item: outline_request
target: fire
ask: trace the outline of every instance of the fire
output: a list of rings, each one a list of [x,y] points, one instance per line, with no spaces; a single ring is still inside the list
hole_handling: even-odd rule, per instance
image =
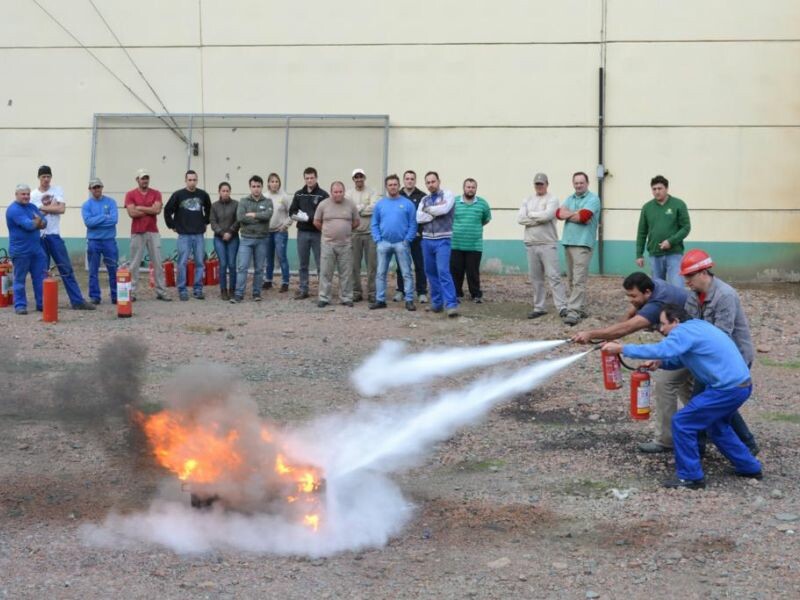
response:
[[[221,481],[232,482],[252,481],[253,475],[260,475],[265,483],[264,499],[275,499],[275,477],[263,471],[264,463],[253,460],[253,444],[262,451],[257,453],[260,457],[275,456],[273,468],[268,461],[266,468],[278,476],[278,498],[283,498],[287,505],[302,504],[304,513],[310,508],[316,512],[296,515],[303,524],[316,532],[320,525],[320,515],[316,510],[320,502],[319,493],[324,485],[320,472],[313,467],[292,465],[281,452],[276,454],[273,434],[263,425],[256,429],[243,428],[242,433],[237,429],[214,421],[202,423],[190,415],[166,410],[150,415],[136,413],[135,418],[143,430],[158,464],[172,472],[182,481],[214,493],[214,485]],[[242,438],[249,439],[251,444],[246,446]]]

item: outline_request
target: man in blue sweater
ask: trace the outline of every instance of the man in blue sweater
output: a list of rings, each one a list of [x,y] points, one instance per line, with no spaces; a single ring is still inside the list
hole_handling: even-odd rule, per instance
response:
[[[29,272],[32,280],[37,312],[43,310],[43,292],[42,285],[48,265],[48,260],[40,240],[40,231],[46,228],[47,222],[42,213],[30,202],[31,190],[28,185],[18,184],[15,190],[15,200],[6,210],[6,220],[9,233],[9,251],[13,267],[13,291],[15,312],[19,315],[27,315],[26,279]]]
[[[414,296],[414,283],[411,272],[411,257],[410,246],[416,236],[417,231],[416,208],[410,200],[400,195],[400,181],[397,175],[391,174],[385,180],[387,196],[379,200],[374,208],[371,221],[371,235],[377,246],[376,301],[369,306],[370,310],[387,308],[386,299],[387,275],[389,262],[394,254],[402,274],[404,285],[405,308],[409,311],[415,311]]]
[[[669,488],[684,487],[694,489],[705,487],[705,479],[701,464],[698,443],[698,433],[707,429],[712,440],[726,458],[734,464],[734,475],[762,480],[762,466],[732,429],[730,422],[732,416],[750,396],[752,389],[749,369],[735,344],[728,335],[710,323],[697,319],[691,319],[683,307],[671,304],[663,307],[660,316],[660,331],[667,338],[658,344],[640,345],[609,342],[602,349],[610,354],[623,354],[628,358],[655,359],[645,366],[672,370],[686,367],[705,388],[671,418],[677,477],[663,483]]]
[[[86,200],[82,206],[82,217],[87,230],[87,251],[89,267],[89,295],[92,303],[96,305],[101,304],[101,293],[98,274],[101,258],[106,267],[109,279],[111,303],[116,305],[117,299],[116,273],[118,261],[118,249],[116,241],[116,226],[118,222],[118,209],[115,200],[103,194],[104,185],[99,178],[94,178],[89,183],[90,198]]]

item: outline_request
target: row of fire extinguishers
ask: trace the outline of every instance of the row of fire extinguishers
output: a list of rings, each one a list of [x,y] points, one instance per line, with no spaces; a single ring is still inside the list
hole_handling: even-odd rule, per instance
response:
[[[651,400],[651,378],[646,367],[631,367],[624,363],[620,356],[611,354],[601,350],[601,360],[604,384],[605,389],[612,391],[623,387],[622,372],[622,367],[632,371],[630,381],[630,415],[633,420],[649,420]],[[602,348],[598,344],[595,349]]]
[[[204,268],[203,285],[217,285],[219,282],[219,260],[215,250],[204,260]],[[172,257],[167,259],[162,262],[162,266],[166,287],[176,287],[177,252]],[[194,281],[196,265],[194,259],[190,258],[187,262],[186,271],[186,277],[187,285],[191,286]],[[149,284],[150,288],[155,288],[155,277],[154,266],[150,262],[149,275]]]

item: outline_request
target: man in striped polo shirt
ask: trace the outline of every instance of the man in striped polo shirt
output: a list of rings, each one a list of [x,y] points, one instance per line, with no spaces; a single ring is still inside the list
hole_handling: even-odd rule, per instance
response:
[[[466,178],[463,184],[463,195],[455,197],[455,203],[450,267],[454,283],[456,294],[459,299],[463,298],[463,284],[465,275],[472,300],[476,303],[482,303],[482,291],[480,285],[480,265],[482,256],[483,240],[483,227],[491,221],[491,210],[486,200],[476,195],[478,184],[474,178]]]

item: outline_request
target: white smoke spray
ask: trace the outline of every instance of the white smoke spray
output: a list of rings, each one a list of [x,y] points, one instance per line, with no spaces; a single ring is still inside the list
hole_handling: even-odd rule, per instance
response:
[[[435,349],[415,354],[404,356],[405,344],[398,341],[390,340],[382,343],[378,350],[353,372],[351,379],[358,392],[366,396],[374,396],[396,387],[404,387],[478,368],[483,368],[506,361],[529,356],[552,349],[564,343],[564,340],[534,341],[466,348],[444,349]]]
[[[500,401],[530,390],[587,353],[583,352],[573,356],[537,363],[509,375],[488,377],[474,382],[462,390],[444,392],[432,402],[410,405],[378,405],[365,403],[352,413],[325,417],[294,431],[274,432],[291,459],[323,468],[326,478],[321,525],[316,532],[267,507],[261,510],[233,511],[216,507],[206,512],[190,508],[185,501],[159,499],[144,513],[129,515],[110,515],[102,525],[84,527],[83,534],[88,543],[114,547],[142,542],[162,545],[181,553],[202,552],[217,548],[233,548],[247,551],[322,556],[342,551],[381,546],[398,533],[413,514],[413,509],[388,475],[418,463],[435,443],[448,438],[459,428],[476,421]]]

